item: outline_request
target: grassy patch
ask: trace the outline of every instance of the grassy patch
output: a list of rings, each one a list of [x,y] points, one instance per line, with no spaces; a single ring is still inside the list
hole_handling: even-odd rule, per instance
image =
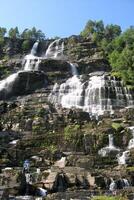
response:
[[[96,196],[91,199],[93,200],[126,200],[128,199],[120,196]]]

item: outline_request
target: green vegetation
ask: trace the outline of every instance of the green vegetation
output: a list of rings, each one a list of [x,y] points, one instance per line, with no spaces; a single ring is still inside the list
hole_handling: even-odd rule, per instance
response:
[[[66,142],[67,145],[69,146],[69,145],[74,147],[76,149],[78,148],[79,150],[81,146],[82,148],[83,142],[83,133],[81,132],[80,125],[76,124],[77,125],[69,125],[64,128],[64,138]]]
[[[120,196],[96,196],[91,199],[93,200],[127,200],[127,198]]]
[[[9,31],[8,36],[9,34],[9,38],[15,39],[20,37],[18,27],[14,27],[16,28],[11,28]]]
[[[43,40],[45,38],[45,34],[40,30],[38,30],[34,27],[31,29],[25,29],[24,31],[20,32],[18,28],[19,27],[11,28],[8,32],[5,27],[0,27],[0,56],[3,60],[4,57],[7,53],[12,56],[13,54],[20,53],[24,53],[28,52],[31,48],[34,42],[38,40]],[[12,52],[10,52],[10,45],[12,49]],[[9,52],[4,51],[6,50],[7,48]],[[10,43],[9,41],[10,38]],[[19,52],[18,50],[19,48]]]
[[[113,128],[117,131],[123,130],[122,129],[122,124],[120,123],[114,123],[116,122],[112,123],[112,128]]]
[[[78,125],[71,125],[73,126],[69,125],[65,127],[64,132],[65,140],[70,141],[70,142],[75,138],[77,133],[79,130],[80,126]]]
[[[113,73],[117,76],[122,78],[127,85],[133,85],[134,83],[134,32],[134,27],[132,26],[124,32],[122,34],[120,26],[111,24],[109,25],[104,26],[104,25],[103,21],[95,21],[89,20],[86,25],[84,29],[81,33],[82,36],[86,38],[90,37],[92,41],[96,43],[97,47],[103,50],[104,54],[108,60],[112,67],[112,73]]]
[[[0,49],[2,47],[4,43],[4,39],[6,32],[6,28],[0,27]]]
[[[36,30],[36,28],[34,27],[30,30],[31,29],[26,29],[22,32],[21,37],[22,38],[26,40],[32,39],[35,40],[40,40],[45,38],[45,34],[40,30]]]
[[[31,43],[30,40],[26,39],[27,40],[24,40],[22,44],[22,48],[23,52],[27,52],[30,48],[31,47]]]

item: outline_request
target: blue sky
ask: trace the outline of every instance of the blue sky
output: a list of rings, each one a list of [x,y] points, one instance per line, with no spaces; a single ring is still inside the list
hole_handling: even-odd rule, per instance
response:
[[[45,33],[47,37],[53,37],[57,36],[64,37],[80,33],[89,19],[94,20],[103,20],[105,24],[117,24],[121,26],[124,31],[127,28],[131,25],[134,25],[134,0],[1,0],[0,5],[0,26],[8,29],[12,27],[18,26],[20,32],[26,28],[30,28],[34,26],[38,29],[40,29]]]

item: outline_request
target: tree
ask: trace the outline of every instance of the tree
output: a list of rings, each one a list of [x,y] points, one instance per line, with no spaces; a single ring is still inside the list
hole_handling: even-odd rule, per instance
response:
[[[131,84],[129,83],[134,84],[134,27],[131,27],[128,29],[122,34],[114,39],[111,43],[112,50],[108,52],[110,53],[108,55],[109,61],[110,63],[114,72],[116,71],[124,80],[125,82]]]
[[[27,40],[31,39],[32,36],[31,31],[32,30],[26,29],[22,32],[21,37],[21,38]]]
[[[0,27],[0,37],[4,37],[7,31],[6,28]]]
[[[6,28],[0,27],[0,45],[3,46],[4,42],[4,37],[7,31]]]
[[[98,21],[95,21],[89,20],[86,25],[84,29],[81,33],[82,36],[84,37],[93,36],[91,35],[95,34],[94,38],[96,35],[96,37],[102,35],[103,35],[104,29],[104,25],[102,20]]]
[[[24,39],[28,40],[32,39],[33,40],[37,40],[44,39],[45,38],[45,34],[40,30],[36,30],[36,28],[34,27],[30,30],[31,29],[26,29],[22,32],[21,37]]]
[[[107,25],[105,28],[105,32],[104,35],[107,40],[110,41],[111,41],[121,34],[121,27],[117,25],[109,24],[111,25]]]
[[[31,47],[31,45],[30,40],[24,40],[22,44],[22,48],[23,52],[27,52]]]
[[[18,27],[14,27],[16,28],[12,28],[8,31],[10,32],[8,33],[10,38],[13,39],[19,38],[20,34],[19,36],[19,32]]]

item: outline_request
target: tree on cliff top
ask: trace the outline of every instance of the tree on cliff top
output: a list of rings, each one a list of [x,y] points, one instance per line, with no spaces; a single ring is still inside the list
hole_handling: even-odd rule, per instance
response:
[[[7,31],[6,28],[0,27],[0,46],[2,46],[4,42],[4,37]]]
[[[14,39],[19,38],[20,37],[18,27],[14,27],[16,28],[11,28],[8,33],[9,37],[9,38]]]
[[[30,30],[31,29],[26,29],[22,32],[21,37],[23,39],[29,40],[30,39],[36,40],[40,40],[45,38],[45,34],[40,30],[38,30],[34,27]]]
[[[128,84],[134,85],[134,35],[134,26],[132,26],[127,30],[125,32],[121,33],[121,27],[117,25],[112,24],[104,26],[103,21],[95,21],[89,20],[86,25],[84,29],[81,33],[81,35],[85,38],[90,37],[92,41],[96,43],[97,47],[104,52],[104,54],[108,60],[112,67],[112,70],[114,74],[121,77]]]

